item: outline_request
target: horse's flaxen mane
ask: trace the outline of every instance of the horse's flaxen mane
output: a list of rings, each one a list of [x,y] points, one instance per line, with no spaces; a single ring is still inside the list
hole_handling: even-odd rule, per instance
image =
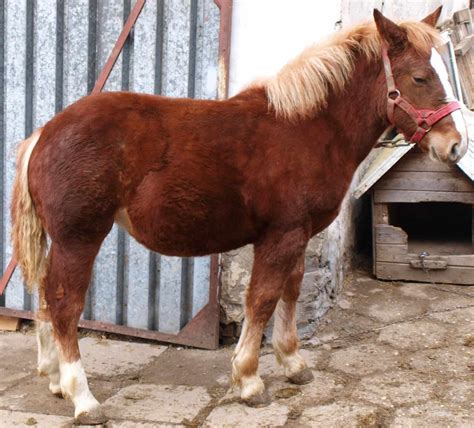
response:
[[[328,94],[331,89],[338,91],[342,90],[350,77],[354,66],[354,59],[357,54],[365,55],[370,61],[381,57],[381,40],[374,23],[366,23],[338,33],[325,42],[316,44],[304,50],[300,55],[283,67],[277,75],[262,83],[266,91],[270,108],[276,112],[277,116],[292,120],[312,116],[326,106]],[[406,22],[398,24],[406,30],[409,42],[418,51],[426,53],[439,42],[439,35],[437,31],[427,24],[416,22]]]

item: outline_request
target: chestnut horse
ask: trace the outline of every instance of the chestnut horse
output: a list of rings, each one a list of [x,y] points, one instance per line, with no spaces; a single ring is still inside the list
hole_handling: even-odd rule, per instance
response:
[[[394,23],[374,10],[375,24],[365,24],[337,34],[326,43],[310,47],[272,78],[257,83],[226,101],[178,99],[121,92],[87,96],[64,110],[20,145],[12,209],[14,249],[28,287],[39,284],[41,306],[37,316],[38,372],[49,376],[51,392],[71,398],[79,423],[101,421],[101,407],[90,391],[78,350],[77,329],[96,254],[115,221],[147,248],[166,255],[188,257],[224,252],[252,243],[255,255],[251,281],[245,299],[245,322],[232,362],[233,381],[241,387],[241,399],[252,405],[263,405],[269,400],[257,371],[259,351],[264,327],[275,310],[273,347],[289,381],[301,384],[311,381],[313,376],[298,350],[295,307],[304,270],[304,254],[309,239],[333,222],[355,171],[390,124],[401,130],[409,137],[417,132],[417,125],[399,104],[387,115],[387,78],[383,66],[384,48],[392,67],[397,94],[417,108],[436,110],[448,104],[453,95],[442,60],[436,49],[438,37],[434,26],[439,16],[439,9],[420,22]],[[466,152],[467,138],[461,112],[456,109],[439,120],[419,143],[420,147],[439,160],[453,162]],[[47,256],[46,235],[52,242]]]

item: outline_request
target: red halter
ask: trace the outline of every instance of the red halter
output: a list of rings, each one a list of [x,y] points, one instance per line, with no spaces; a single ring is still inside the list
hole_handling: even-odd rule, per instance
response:
[[[389,122],[394,125],[393,119],[395,106],[399,107],[409,115],[414,120],[417,125],[417,129],[413,135],[409,139],[404,132],[406,140],[413,144],[419,143],[431,129],[432,125],[436,123],[446,116],[457,110],[462,109],[458,101],[451,101],[445,105],[436,110],[426,109],[420,109],[415,107],[402,97],[396,86],[393,75],[387,47],[385,43],[382,44],[382,56],[387,85],[387,114]]]

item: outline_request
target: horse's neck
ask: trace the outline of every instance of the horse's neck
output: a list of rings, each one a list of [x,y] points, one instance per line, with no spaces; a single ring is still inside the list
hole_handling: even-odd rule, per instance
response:
[[[342,150],[346,153],[347,159],[355,168],[365,159],[374,145],[377,139],[387,126],[387,122],[383,118],[384,105],[386,90],[383,82],[380,78],[381,66],[377,64],[370,64],[365,60],[356,61],[352,79],[341,94],[335,94],[328,104],[328,111],[334,121],[340,125],[341,133],[336,137],[335,150]]]

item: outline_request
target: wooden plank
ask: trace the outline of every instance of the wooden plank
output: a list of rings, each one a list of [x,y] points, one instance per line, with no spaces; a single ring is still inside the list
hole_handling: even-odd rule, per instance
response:
[[[434,171],[443,171],[447,172],[454,171],[458,171],[458,168],[454,165],[449,165],[445,163],[441,162],[437,162],[430,159],[428,154],[423,153],[412,150],[403,157],[392,169],[392,171]]]
[[[454,48],[456,56],[464,56],[472,47],[474,43],[474,35],[470,35],[456,44]]]
[[[474,184],[461,172],[424,172],[390,171],[377,183],[376,190],[409,190],[455,192],[470,192],[474,193]]]
[[[405,202],[409,203],[424,202],[457,202],[469,204],[474,204],[474,192],[448,192],[426,191],[391,190],[375,190],[374,195],[374,203],[384,203]]]
[[[453,19],[456,25],[457,24],[462,24],[466,23],[470,24],[471,22],[471,12],[469,8],[468,8],[457,11],[453,15]]]
[[[402,262],[406,263],[408,262],[407,258],[408,254],[408,248],[407,244],[393,244],[377,243],[377,261],[397,262]]]
[[[419,260],[419,255],[414,253],[408,253],[408,246],[404,244],[377,244],[377,261],[382,262],[409,264],[414,260]],[[450,255],[438,255],[434,254],[426,257],[426,260],[436,260],[441,258],[447,262],[449,266],[474,267],[474,254]]]
[[[432,271],[424,272],[423,270],[411,268],[409,264],[382,262],[377,262],[376,269],[376,275],[378,279],[395,280],[401,280],[427,282],[452,283],[462,285],[474,285],[474,268],[468,267],[450,267],[445,270]]]
[[[370,163],[360,180],[360,182],[353,191],[353,196],[358,199],[379,180],[384,174],[390,170],[402,156],[415,147],[409,145],[407,146],[402,146],[394,148],[380,148],[375,151]]]
[[[375,226],[376,224],[372,215],[372,245],[372,272],[375,277],[376,273],[376,267],[377,251],[377,247],[375,237]],[[375,207],[373,193],[371,196],[371,202],[372,214],[374,211],[374,205]],[[473,233],[473,239],[474,237],[474,231]],[[473,215],[474,213],[474,208],[473,210]],[[474,216],[473,218],[473,223],[474,221]]]
[[[473,35],[472,12],[468,8],[455,13],[453,16],[453,20],[455,25],[451,34],[451,38],[456,46],[462,48],[457,50],[457,63],[460,74],[460,78],[464,101],[470,109],[474,109],[474,54],[473,49],[468,49],[469,41],[465,42]],[[460,51],[464,55],[459,55]]]
[[[407,234],[400,228],[389,225],[376,225],[375,228],[376,243],[395,244],[407,244]]]
[[[449,267],[447,261],[442,259],[443,258],[435,259],[426,257],[424,260],[418,259],[412,259],[409,264],[411,268],[426,270],[445,270]]]
[[[377,261],[382,262],[409,264],[415,260],[419,260],[419,255],[414,253],[407,253],[407,251],[403,252],[404,250],[403,245],[385,244],[377,244]],[[430,261],[435,261],[442,259],[446,261],[449,267],[467,267],[474,268],[474,254],[470,255],[431,255],[426,257],[425,260]]]
[[[383,224],[388,225],[389,223],[388,205],[386,204],[373,204],[373,217],[372,215],[374,225]]]
[[[20,323],[20,319],[15,317],[0,315],[0,330],[7,331],[16,331],[19,329]]]

